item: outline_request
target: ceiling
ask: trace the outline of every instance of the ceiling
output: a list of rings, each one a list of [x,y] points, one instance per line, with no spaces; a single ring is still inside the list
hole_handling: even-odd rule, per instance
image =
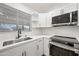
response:
[[[44,13],[49,12],[55,9],[63,7],[69,4],[73,4],[71,3],[23,3],[24,5],[40,13]]]

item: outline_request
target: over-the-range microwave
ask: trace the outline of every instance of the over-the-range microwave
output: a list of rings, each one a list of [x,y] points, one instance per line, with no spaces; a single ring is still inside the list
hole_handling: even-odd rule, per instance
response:
[[[63,14],[58,16],[52,17],[52,26],[65,25],[77,25],[78,21],[78,11],[74,11],[69,13]]]

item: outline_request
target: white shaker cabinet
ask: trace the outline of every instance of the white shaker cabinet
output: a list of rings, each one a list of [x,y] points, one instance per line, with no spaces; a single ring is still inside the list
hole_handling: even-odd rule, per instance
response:
[[[40,38],[36,40],[28,43],[26,44],[24,44],[23,51],[25,51],[27,57],[28,56],[39,56],[43,55],[43,38]]]
[[[74,4],[67,5],[67,6],[63,8],[63,12],[66,13],[72,12],[77,10],[78,8],[77,7],[77,3],[72,3]]]
[[[32,27],[34,28],[38,28],[47,27],[51,27],[51,21],[49,13],[40,13],[38,16],[38,17],[37,21],[33,22],[32,23]]]
[[[43,38],[39,38],[39,39],[29,42],[25,43],[21,43],[20,45],[17,45],[6,48],[1,51],[0,52],[0,56],[39,56],[43,55]]]
[[[32,18],[32,23],[31,21],[32,25],[32,28],[39,28],[39,14],[37,13],[33,13],[32,16],[31,20]]]
[[[50,12],[49,11],[49,16],[52,17],[54,17],[60,15],[60,9],[55,9],[57,10],[54,10]]]
[[[20,44],[19,46],[15,46],[8,49],[6,49],[0,52],[0,56],[40,56],[45,55],[49,56],[49,39],[47,38],[42,37],[42,38],[37,39],[37,40],[26,43],[22,44],[23,45]]]
[[[40,13],[39,16],[39,27],[51,27],[51,21],[49,13]]]
[[[25,56],[36,56],[36,41],[31,41],[33,42],[30,42],[26,44],[25,43],[23,48],[26,54]]]
[[[42,56],[43,54],[43,38],[39,38],[37,41],[36,46],[36,55],[38,56]]]
[[[49,39],[44,37],[44,55],[49,56]]]
[[[33,42],[26,43],[15,47],[15,46],[8,49],[4,49],[6,50],[0,52],[0,56],[35,56],[36,54],[36,44],[35,46],[36,42],[37,41],[33,41]]]
[[[46,27],[46,19],[47,13],[40,13],[39,16],[39,27]]]
[[[16,47],[12,47],[8,49],[4,50],[0,52],[0,56],[22,56],[23,48],[23,46],[18,46]]]

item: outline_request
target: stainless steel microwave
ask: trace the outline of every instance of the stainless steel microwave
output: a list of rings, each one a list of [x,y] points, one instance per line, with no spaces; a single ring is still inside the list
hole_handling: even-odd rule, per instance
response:
[[[52,17],[52,24],[53,26],[64,25],[73,25],[78,23],[78,11],[74,11],[69,13],[63,14],[58,16]]]

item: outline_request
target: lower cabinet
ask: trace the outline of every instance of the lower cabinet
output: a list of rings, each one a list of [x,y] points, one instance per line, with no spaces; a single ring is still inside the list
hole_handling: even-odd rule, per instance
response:
[[[43,38],[39,38],[41,39],[38,39],[29,43],[24,45],[24,51],[26,51],[26,56],[42,56],[43,54]]]
[[[38,56],[42,56],[43,54],[43,38],[41,38],[37,40],[36,47],[36,55]]]
[[[25,44],[23,48],[26,53],[25,56],[36,56],[36,41],[31,41],[33,42],[30,42],[26,44]]]
[[[23,48],[22,50],[23,46],[19,46],[17,47],[12,47],[8,49],[6,49],[0,52],[0,56],[22,56]]]
[[[10,47],[2,50],[1,52],[0,50],[0,56],[39,56],[43,55],[43,38],[39,38],[41,39],[37,39],[34,41],[30,41],[32,42],[25,43],[15,46]]]
[[[49,39],[44,37],[44,55],[49,56]]]

